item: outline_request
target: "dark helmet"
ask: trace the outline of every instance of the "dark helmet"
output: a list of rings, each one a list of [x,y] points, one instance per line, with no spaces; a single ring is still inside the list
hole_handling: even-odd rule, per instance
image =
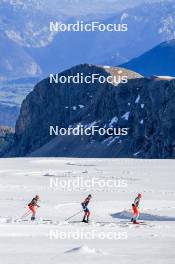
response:
[[[93,196],[90,194],[87,196],[90,198]]]
[[[39,196],[39,195],[36,195],[35,197],[38,201],[40,197]]]

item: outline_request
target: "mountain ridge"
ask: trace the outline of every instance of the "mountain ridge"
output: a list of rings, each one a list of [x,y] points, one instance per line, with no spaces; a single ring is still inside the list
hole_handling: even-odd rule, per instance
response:
[[[131,79],[126,83],[121,83],[117,86],[107,83],[101,84],[97,83],[91,84],[50,84],[49,79],[45,79],[36,85],[34,89],[26,98],[23,102],[15,130],[15,140],[13,149],[6,156],[63,156],[86,157],[108,157],[149,158],[173,158],[175,154],[174,125],[175,116],[173,111],[175,102],[175,80],[156,80],[142,77],[138,74],[138,78]],[[129,128],[129,133],[125,136],[109,136],[105,134],[104,136],[97,135],[85,136],[50,136],[49,131],[50,126],[57,126],[65,128],[71,127],[75,127],[80,124],[84,126],[98,125],[100,127],[104,127]],[[109,77],[109,72],[103,68],[92,65],[84,64],[72,68],[60,74],[67,76],[75,74],[80,71],[86,74],[98,73]]]
[[[166,75],[175,76],[175,39],[169,41],[167,41],[160,44],[138,57],[133,59],[126,63],[121,65],[122,67],[132,69],[130,70],[136,71],[145,76],[160,75]]]

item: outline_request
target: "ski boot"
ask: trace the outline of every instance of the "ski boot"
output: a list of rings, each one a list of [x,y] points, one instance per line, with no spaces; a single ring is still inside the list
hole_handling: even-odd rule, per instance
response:
[[[133,224],[139,224],[141,223],[136,220],[135,221],[134,219]]]
[[[88,223],[88,218],[86,221],[85,216],[82,221],[82,222],[87,223]]]
[[[34,221],[35,219],[35,217],[33,215],[31,218],[31,221]]]
[[[84,217],[82,221],[82,222],[87,223],[87,221]]]

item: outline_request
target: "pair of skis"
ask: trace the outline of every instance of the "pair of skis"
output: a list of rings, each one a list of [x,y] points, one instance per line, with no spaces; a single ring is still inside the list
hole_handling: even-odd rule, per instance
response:
[[[91,223],[98,224],[105,224],[103,225],[108,224],[131,224],[135,225],[133,224],[138,225],[146,225],[147,223],[143,221],[132,223],[134,222],[128,221],[122,221],[116,222],[112,221],[114,222],[102,221],[98,221],[94,222],[96,221],[90,222],[92,221],[87,222],[81,221],[70,221],[67,223],[74,224],[82,223],[93,224]]]

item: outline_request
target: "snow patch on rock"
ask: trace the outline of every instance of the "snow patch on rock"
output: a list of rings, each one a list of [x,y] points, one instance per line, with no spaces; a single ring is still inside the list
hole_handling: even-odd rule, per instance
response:
[[[144,122],[143,118],[140,122],[140,124],[143,124]]]
[[[126,112],[121,118],[127,120],[129,119],[130,112]]]
[[[115,115],[111,120],[109,124],[110,127],[113,127],[113,123],[114,124],[118,122],[118,119]]]
[[[138,104],[140,100],[140,96],[139,94],[135,101],[136,104]]]

